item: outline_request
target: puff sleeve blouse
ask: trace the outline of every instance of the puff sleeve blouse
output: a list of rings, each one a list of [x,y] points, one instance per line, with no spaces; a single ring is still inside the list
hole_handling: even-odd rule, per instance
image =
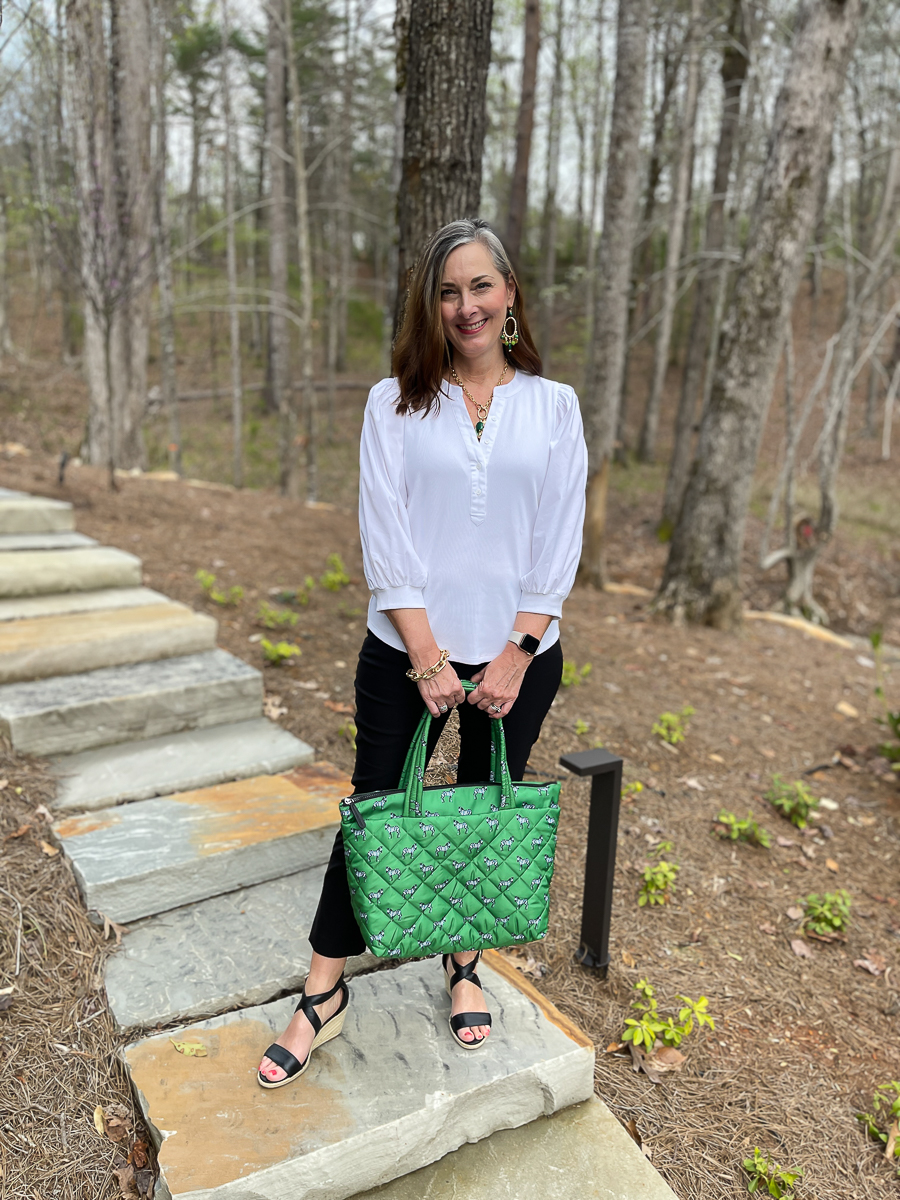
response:
[[[563,601],[572,587],[580,556],[587,470],[587,458],[578,399],[570,387],[518,371],[511,382],[496,389],[482,439],[479,443],[459,387],[446,383],[440,404],[428,415],[398,416],[394,410],[400,391],[396,379],[385,379],[371,390],[365,411],[360,450],[360,526],[365,575],[371,594],[367,626],[379,638],[400,651],[405,647],[384,611],[397,608],[424,608],[439,647],[447,648],[453,661],[474,665],[491,660],[504,648],[518,611],[546,614],[554,618],[541,641],[539,653],[556,643]]]

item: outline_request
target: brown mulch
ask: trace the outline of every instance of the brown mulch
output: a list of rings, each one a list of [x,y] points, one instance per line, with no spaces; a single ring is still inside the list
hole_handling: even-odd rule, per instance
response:
[[[838,746],[866,747],[879,739],[873,670],[859,656],[776,626],[749,623],[740,634],[675,628],[649,619],[643,597],[574,591],[561,630],[567,659],[593,667],[583,683],[560,692],[530,763],[540,775],[557,775],[559,754],[599,742],[626,758],[626,779],[642,781],[645,790],[623,807],[612,928],[612,965],[606,982],[571,961],[578,942],[589,784],[567,778],[550,935],[529,951],[537,986],[591,1034],[598,1048],[597,1091],[623,1122],[634,1121],[654,1164],[683,1200],[746,1195],[740,1161],[758,1145],[788,1168],[805,1170],[801,1198],[883,1197],[896,1193],[896,1178],[854,1118],[878,1084],[900,1077],[900,908],[897,904],[899,787],[869,771],[830,763]],[[4,464],[4,485],[73,499],[79,530],[142,556],[147,583],[220,619],[220,643],[264,671],[266,690],[281,722],[342,768],[352,766],[352,679],[367,597],[352,506],[313,510],[274,495],[129,479],[111,496],[100,472],[77,467],[58,489],[52,463],[34,458]],[[60,1153],[58,1114],[68,1087],[83,1171],[108,1179],[115,1151],[92,1130],[95,1105],[129,1101],[113,1052],[115,1036],[104,1015],[78,1028],[68,1001],[58,1010],[34,1006],[34,1058],[13,1071],[4,1057],[4,1085],[24,1094],[15,1074],[44,1079],[48,1092],[29,1087],[30,1110],[20,1108],[22,1129],[38,1144]],[[707,995],[717,1030],[695,1033],[686,1044],[687,1064],[655,1085],[606,1047],[620,1039],[636,980],[649,978],[665,1013],[677,1010],[676,994]],[[81,999],[98,995],[99,964],[110,945],[82,919],[51,914],[76,896],[67,868],[24,837],[7,843],[0,864],[21,853],[55,885],[27,891],[53,897],[48,915],[29,902],[68,970],[80,970]],[[264,665],[255,610],[273,591],[322,575],[330,552],[342,555],[352,583],[335,594],[317,587],[296,628],[279,634],[301,646],[303,656],[280,669]],[[805,896],[841,886],[853,895],[853,922],[846,945],[809,943],[811,958],[797,958],[789,941],[802,935],[785,911]],[[660,554],[647,523],[648,504],[635,497],[614,506],[614,554],[619,576],[652,587]],[[824,763],[807,781],[839,806],[820,815],[827,828],[803,839],[760,798],[775,771],[793,779]],[[672,841],[671,859],[682,867],[671,904],[652,910],[638,907],[639,871],[653,842]],[[796,843],[764,851],[714,838],[711,821],[722,805],[742,818],[751,808],[765,828]],[[649,732],[661,711],[695,707],[686,741],[674,754]],[[204,598],[193,576],[201,567],[246,590],[238,607],[222,609]],[[72,1056],[45,1066],[49,1036],[96,1057]],[[871,954],[883,956],[889,969],[875,977],[853,964]],[[887,685],[892,707],[900,706],[896,668]],[[835,711],[841,701],[859,711],[857,719]],[[6,808],[6,832],[24,820]],[[887,591],[883,610],[893,619],[896,599]],[[94,956],[73,963],[70,945]],[[452,744],[445,740],[438,752],[452,762]],[[848,540],[838,551],[856,554]]]

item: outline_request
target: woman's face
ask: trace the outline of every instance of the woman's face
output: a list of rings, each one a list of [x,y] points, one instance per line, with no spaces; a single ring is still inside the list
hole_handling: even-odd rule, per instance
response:
[[[477,358],[499,346],[499,339],[507,312],[515,297],[515,287],[512,282],[508,285],[495,267],[489,251],[482,243],[474,242],[460,247],[451,252],[445,263],[441,284],[441,317],[445,336],[455,351],[469,358]]]

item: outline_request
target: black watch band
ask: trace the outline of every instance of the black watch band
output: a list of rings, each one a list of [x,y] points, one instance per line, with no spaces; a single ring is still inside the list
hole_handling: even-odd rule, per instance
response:
[[[540,640],[536,637],[527,633],[522,633],[514,630],[508,640],[512,642],[530,657],[534,657],[540,646]]]

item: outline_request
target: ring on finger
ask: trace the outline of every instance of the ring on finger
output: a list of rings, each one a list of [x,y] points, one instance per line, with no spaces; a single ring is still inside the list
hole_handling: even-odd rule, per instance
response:
[[[442,714],[448,712],[448,705],[443,704],[439,706],[438,712]]]
[[[492,703],[489,706],[490,711],[498,712],[498,713],[502,711],[503,705],[501,704]]]

